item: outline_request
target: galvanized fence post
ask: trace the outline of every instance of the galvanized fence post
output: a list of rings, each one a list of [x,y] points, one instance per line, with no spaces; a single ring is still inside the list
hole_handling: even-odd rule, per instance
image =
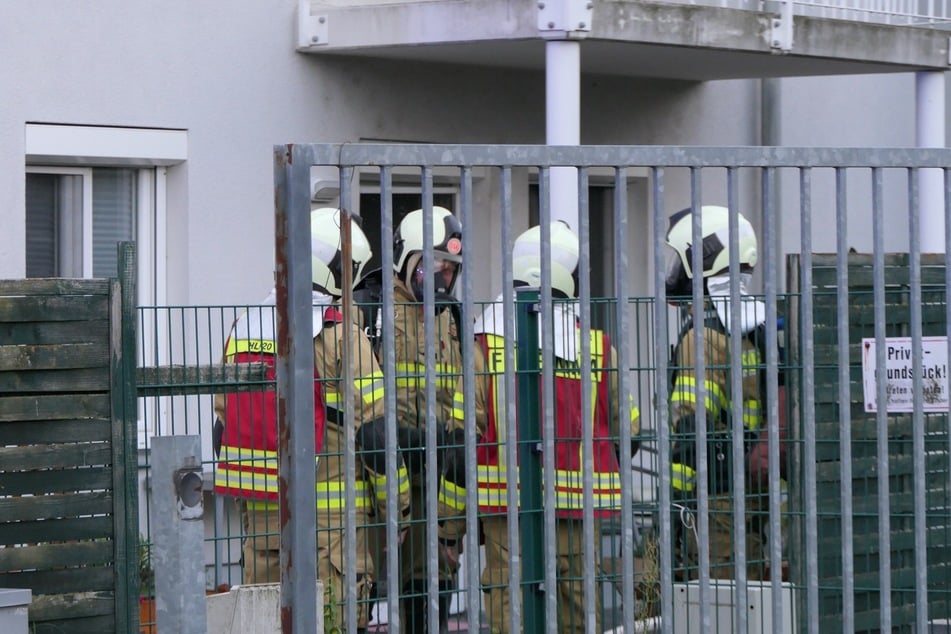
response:
[[[544,529],[542,486],[542,465],[539,384],[540,369],[538,349],[539,292],[537,288],[521,288],[517,290],[516,313],[517,341],[516,361],[517,373],[517,406],[519,461],[516,471],[507,475],[510,485],[514,479],[519,482],[520,510],[520,534],[524,561],[522,580],[524,632],[545,632],[543,533]]]

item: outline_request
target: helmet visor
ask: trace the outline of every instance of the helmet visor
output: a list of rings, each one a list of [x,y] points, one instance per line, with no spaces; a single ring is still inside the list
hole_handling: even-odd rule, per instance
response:
[[[674,248],[668,248],[666,255],[666,264],[667,276],[665,286],[668,299],[672,298],[688,296],[692,293],[691,279],[687,274],[686,270],[683,265],[683,261],[679,253]]]

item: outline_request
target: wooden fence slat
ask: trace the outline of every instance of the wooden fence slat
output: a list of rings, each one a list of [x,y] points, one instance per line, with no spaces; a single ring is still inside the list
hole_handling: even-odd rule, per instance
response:
[[[13,447],[0,447],[0,471],[27,471],[37,469],[62,469],[66,478],[74,468],[108,465],[112,463],[111,443],[106,442],[53,444]]]
[[[40,595],[97,591],[108,591],[113,589],[115,581],[114,577],[115,573],[112,565],[102,565],[73,568],[51,571],[24,571],[13,573],[0,573],[0,587],[27,587],[32,589],[34,594]]]
[[[110,368],[106,367],[56,370],[48,370],[5,372],[0,372],[0,394],[7,393],[14,393],[25,394],[31,393],[44,394],[61,394],[65,392],[106,392],[110,385]]]
[[[95,515],[106,515],[112,513],[113,493],[108,491],[28,496],[20,496],[0,498],[0,517],[5,522],[16,522],[34,520],[43,520]],[[29,539],[28,534],[23,537]]]
[[[0,345],[0,371],[57,370],[108,367],[109,361],[109,350],[100,344],[88,342],[79,343]]]
[[[108,280],[104,279],[35,278],[15,279],[0,280],[0,297],[18,295],[108,295]]]
[[[96,319],[77,322],[49,322],[45,321],[27,322],[12,322],[0,323],[0,340],[9,345],[28,344],[42,344],[91,343],[107,347],[108,341],[109,323],[107,319]]]
[[[114,557],[112,540],[93,541],[35,545],[0,549],[0,571],[6,572],[31,569],[42,570],[64,567],[112,564]]]
[[[8,322],[51,321],[82,321],[100,318],[107,313],[108,301],[108,295],[74,295],[64,296],[50,295],[48,296],[22,297],[0,297],[0,321]]]
[[[71,518],[39,521],[27,521],[15,523],[0,523],[0,545],[7,546],[24,543],[24,539],[28,537],[32,543],[38,543],[50,541],[58,541],[96,539],[106,537],[111,538],[114,532],[113,520],[111,516],[98,516],[94,517]]]
[[[32,421],[0,422],[0,435],[3,439],[3,444],[14,445],[26,445],[100,441],[104,438],[108,438],[111,421],[104,419],[95,419],[73,420],[46,420],[41,426]],[[4,399],[0,399],[0,405],[4,404]]]
[[[0,424],[4,421],[35,421],[85,419],[104,419],[111,420],[110,400],[108,394],[66,394],[60,395],[11,396],[0,396]]]
[[[97,592],[82,592],[51,594],[34,596],[30,608],[31,615],[42,616],[43,621],[63,620],[64,631],[74,632],[75,619],[97,616],[111,615],[115,608],[114,604],[115,600],[114,592],[104,591]]]
[[[87,468],[64,470],[58,469],[25,471],[21,472],[0,472],[0,495],[23,495],[28,494],[41,495],[51,493],[64,493],[78,491],[103,490],[111,486],[112,468],[103,466]]]

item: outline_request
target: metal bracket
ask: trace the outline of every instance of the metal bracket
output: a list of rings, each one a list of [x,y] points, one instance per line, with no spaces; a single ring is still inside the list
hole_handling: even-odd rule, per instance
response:
[[[538,0],[537,28],[544,39],[584,39],[590,31],[593,13],[593,0]]]
[[[325,13],[314,15],[311,11],[311,0],[300,0],[298,7],[298,50],[308,49],[329,44],[329,16]]]
[[[793,47],[793,0],[779,0],[781,6],[779,15],[772,18],[771,23],[771,29],[769,35],[771,48],[783,53],[787,53],[791,51]]]

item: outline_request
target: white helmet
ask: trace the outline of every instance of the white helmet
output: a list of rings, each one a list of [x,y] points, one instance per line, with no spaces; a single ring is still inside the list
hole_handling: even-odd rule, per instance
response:
[[[555,221],[550,224],[551,254],[551,277],[553,294],[567,298],[577,297],[577,269],[579,254],[579,241],[577,236],[564,221]],[[541,226],[534,226],[524,232],[516,238],[513,249],[513,276],[516,286],[540,287],[542,267],[541,252]]]
[[[312,281],[314,290],[339,298],[342,294],[343,277],[341,265],[343,256],[341,250],[340,210],[333,208],[319,208],[311,212]],[[369,242],[357,222],[352,222],[350,234],[351,238],[351,259],[353,271],[352,283],[354,287],[362,278],[364,266],[370,260],[372,253]]]
[[[450,294],[462,265],[462,227],[460,222],[448,209],[435,205],[432,209],[433,223],[432,231],[433,254],[437,271],[430,273],[434,276],[436,293],[441,296]],[[412,255],[423,253],[423,209],[417,209],[407,214],[402,220],[394,233],[394,271],[413,291],[418,300],[422,300],[422,282],[421,271],[409,271],[409,263]],[[413,261],[412,266],[418,267],[419,261]]]
[[[672,214],[666,238],[667,243],[674,251],[668,269],[666,287],[668,296],[691,294],[691,286],[689,280],[693,278],[692,223],[691,207]],[[703,263],[702,277],[707,278],[728,272],[730,263],[729,224],[729,209],[721,206],[706,205],[700,208]],[[742,214],[738,214],[738,259],[741,272],[751,273],[757,262],[757,240],[752,225]]]

